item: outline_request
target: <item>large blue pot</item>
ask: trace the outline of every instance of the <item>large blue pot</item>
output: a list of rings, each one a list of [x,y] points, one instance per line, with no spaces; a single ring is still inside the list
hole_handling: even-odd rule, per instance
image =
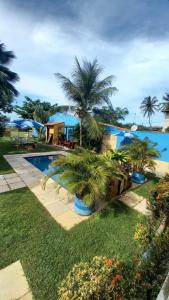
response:
[[[76,196],[78,195],[75,195],[74,198],[74,208],[75,212],[79,214],[84,216],[91,215],[93,211],[93,207],[89,207],[81,200]]]
[[[132,177],[131,175],[131,180],[136,183],[141,184],[143,184],[145,181],[145,175],[139,172],[133,172]]]

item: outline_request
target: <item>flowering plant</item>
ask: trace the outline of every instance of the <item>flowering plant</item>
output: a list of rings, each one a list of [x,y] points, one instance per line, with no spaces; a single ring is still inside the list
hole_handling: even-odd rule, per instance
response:
[[[154,189],[152,191],[150,197],[148,201],[148,207],[153,213],[155,217],[165,216],[169,217],[169,174],[166,175],[166,176],[159,181],[160,182],[156,184]]]
[[[123,270],[123,264],[117,258],[109,259],[105,257],[94,257],[90,263],[86,263],[82,262],[74,266],[72,270],[69,273],[66,279],[62,281],[58,292],[60,300],[84,300],[95,299],[110,300],[108,299],[122,300],[124,299],[123,295],[123,291],[124,279],[122,274]]]

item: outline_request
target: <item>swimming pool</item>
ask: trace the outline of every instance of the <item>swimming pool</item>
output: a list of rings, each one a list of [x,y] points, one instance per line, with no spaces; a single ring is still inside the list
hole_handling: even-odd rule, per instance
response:
[[[60,169],[58,168],[60,167],[51,167],[51,163],[55,160],[57,160],[57,158],[61,155],[50,155],[46,156],[39,156],[29,157],[25,157],[25,159],[38,169],[44,173],[46,175],[48,175],[51,171]],[[59,182],[59,175],[55,175],[51,177],[54,180]]]

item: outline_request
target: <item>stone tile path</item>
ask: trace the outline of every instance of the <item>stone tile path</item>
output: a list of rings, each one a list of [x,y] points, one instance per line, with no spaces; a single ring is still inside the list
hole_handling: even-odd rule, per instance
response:
[[[7,191],[14,190],[20,188],[27,186],[26,185],[20,176],[16,173],[12,173],[10,174],[0,175],[0,193],[6,192]]]
[[[15,171],[16,176],[24,185],[29,187],[29,188],[36,196],[41,203],[47,210],[52,217],[64,228],[67,230],[71,229],[73,226],[87,219],[88,217],[78,215],[74,212],[73,207],[73,195],[66,190],[65,188],[61,187],[58,189],[55,182],[51,179],[48,180],[45,190],[42,189],[42,183],[44,176],[44,174],[25,159],[25,157],[53,155],[59,155],[57,154],[68,155],[63,151],[55,151],[53,152],[33,153],[10,155],[4,155],[5,158]],[[11,176],[8,181],[10,183],[4,183],[6,189],[8,190],[13,188],[13,183],[15,186],[19,185],[19,182],[12,183],[13,180]],[[8,179],[2,178],[2,182],[6,181]]]
[[[146,199],[141,196],[140,196],[135,193],[131,191],[130,191],[123,194],[119,197],[119,200],[128,206],[138,211],[139,212],[144,214],[147,215],[150,213],[146,207],[147,207]]]
[[[21,264],[20,261],[16,261],[18,262],[13,263],[5,268],[0,270],[0,299],[3,300],[33,300],[32,295],[28,284]]]

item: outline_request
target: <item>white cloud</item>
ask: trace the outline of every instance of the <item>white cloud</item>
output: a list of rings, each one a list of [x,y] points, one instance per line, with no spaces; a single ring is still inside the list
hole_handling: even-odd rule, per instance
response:
[[[140,103],[144,97],[150,95],[159,97],[167,91],[168,85],[169,53],[169,40],[150,41],[146,39],[136,39],[128,42],[114,43],[102,40],[89,31],[84,31],[80,26],[69,31],[58,23],[45,20],[37,21],[29,16],[20,13],[16,11],[11,11],[4,5],[0,4],[1,15],[0,22],[0,34],[2,41],[6,44],[7,48],[15,51],[17,58],[11,67],[20,75],[20,82],[16,85],[22,95],[31,95],[52,101],[50,102],[66,103],[67,101],[61,89],[54,78],[54,73],[59,72],[69,76],[71,73],[73,61],[75,55],[81,59],[85,57],[89,59],[98,58],[99,63],[105,67],[105,75],[114,74],[117,78],[115,84],[120,91],[112,98],[112,102],[114,106],[127,106],[131,112],[130,119],[132,120],[134,113],[137,113],[137,120],[142,121],[143,120],[139,109]],[[155,122],[161,122],[161,115],[156,115]]]

